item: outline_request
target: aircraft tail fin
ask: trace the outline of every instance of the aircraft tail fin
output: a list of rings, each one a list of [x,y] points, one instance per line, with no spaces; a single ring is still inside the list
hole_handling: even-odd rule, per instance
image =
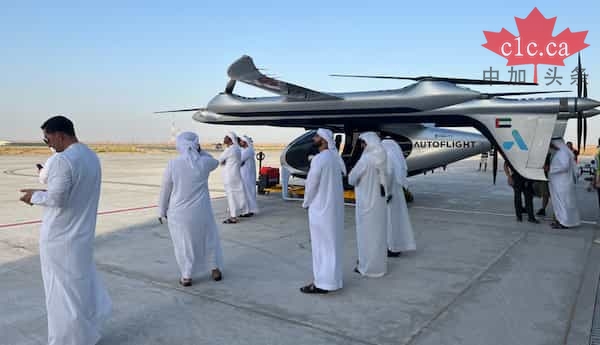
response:
[[[479,122],[485,127],[485,131],[489,133],[495,142],[497,148],[514,169],[522,176],[528,179],[535,180],[547,180],[543,168],[546,156],[548,152],[550,142],[554,135],[556,122],[556,116],[549,116],[546,114],[537,115],[533,114],[516,114],[506,116],[500,115],[496,117],[486,116],[482,116],[478,118]]]

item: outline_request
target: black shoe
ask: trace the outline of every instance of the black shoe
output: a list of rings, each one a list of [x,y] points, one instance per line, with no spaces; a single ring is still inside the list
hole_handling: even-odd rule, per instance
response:
[[[529,217],[528,222],[538,224],[540,223],[540,221],[534,218],[530,218]]]
[[[538,216],[546,216],[545,208],[544,210],[543,208],[539,210],[536,214]]]
[[[321,289],[315,286],[314,283],[312,283],[308,285],[300,288],[300,290],[302,293],[309,294],[326,294],[330,291]]]
[[[239,217],[241,217],[248,218],[254,216],[254,213],[246,213],[248,214],[244,214]]]
[[[552,228],[555,229],[568,229],[568,227],[564,226],[558,222],[553,222],[551,225]]]
[[[362,275],[358,269],[358,267],[355,267],[354,270],[354,272]]]
[[[522,222],[523,220],[522,216],[518,216],[516,217],[518,222]]]
[[[213,269],[211,272],[211,276],[214,281],[221,281],[223,279],[221,271],[218,269]]]
[[[394,252],[388,249],[387,252],[387,257],[398,257],[402,255],[402,252]]]

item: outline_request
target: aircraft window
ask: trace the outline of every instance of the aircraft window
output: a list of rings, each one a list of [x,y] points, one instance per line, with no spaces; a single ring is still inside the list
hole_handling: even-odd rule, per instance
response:
[[[345,140],[345,135],[340,133],[341,134],[334,134],[334,139],[338,152],[343,152]]]
[[[309,157],[318,154],[318,150],[315,146],[314,148],[312,139],[315,135],[315,131],[309,131],[300,137],[292,143],[291,143],[285,156],[285,161],[292,167],[299,170],[308,171],[310,164]]]
[[[391,137],[398,143],[402,150],[405,157],[408,157],[411,153],[413,148],[413,144],[410,139],[406,137],[392,133],[388,132],[384,132],[382,133],[383,137],[387,136]]]

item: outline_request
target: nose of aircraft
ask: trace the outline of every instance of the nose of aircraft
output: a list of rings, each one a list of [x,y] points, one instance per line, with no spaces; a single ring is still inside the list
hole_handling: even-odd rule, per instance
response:
[[[590,110],[600,106],[600,102],[596,100],[588,98],[578,98],[577,101],[577,111],[581,111]]]
[[[195,120],[201,122],[213,122],[219,119],[220,115],[216,113],[208,111],[209,110],[201,110],[194,113],[193,118]]]

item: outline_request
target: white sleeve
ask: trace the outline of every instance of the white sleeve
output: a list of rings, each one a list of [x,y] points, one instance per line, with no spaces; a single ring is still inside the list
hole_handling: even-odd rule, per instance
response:
[[[219,161],[218,161],[211,156],[208,156],[211,158],[207,159],[207,167],[209,172],[211,172],[215,170],[219,165]]]
[[[353,186],[357,186],[357,185],[360,181],[361,177],[364,175],[366,168],[364,156],[362,157],[361,157],[348,176],[348,183]]]
[[[246,150],[242,150],[241,157],[241,165],[244,165],[249,159],[253,158],[254,155],[251,149],[244,149]]]
[[[69,196],[69,194],[72,188],[72,173],[70,164],[64,157],[56,157],[52,163],[52,169],[49,169],[48,174],[48,187],[47,191],[41,191],[35,192],[32,196],[31,202],[36,205],[59,208],[64,207]]]
[[[172,163],[170,162],[167,167],[164,173],[163,178],[159,200],[159,217],[166,217],[173,187],[172,174]]]
[[[231,152],[230,148],[228,148],[219,156],[218,161],[220,164],[224,164],[229,157]]]
[[[40,184],[47,184],[48,178],[48,168],[46,164],[39,172],[39,180]]]
[[[308,208],[316,196],[320,184],[320,180],[322,169],[320,161],[317,155],[311,161],[310,167],[305,184],[305,192],[304,197],[303,208]]]

